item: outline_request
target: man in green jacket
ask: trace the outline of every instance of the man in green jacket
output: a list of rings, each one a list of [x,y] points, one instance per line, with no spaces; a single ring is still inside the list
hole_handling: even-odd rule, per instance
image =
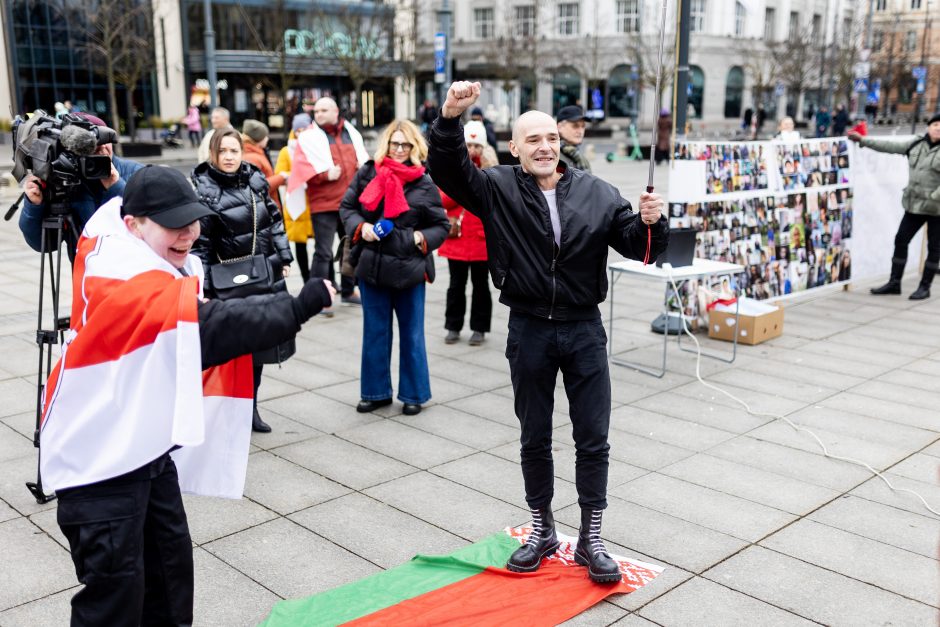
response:
[[[927,226],[927,256],[920,284],[909,299],[918,300],[929,298],[932,281],[940,263],[940,114],[935,114],[929,121],[927,133],[922,137],[903,140],[863,137],[855,131],[848,133],[848,138],[863,147],[881,152],[907,155],[909,163],[909,182],[902,195],[902,205],[905,211],[896,235],[890,278],[886,284],[870,291],[874,294],[900,294],[902,278],[907,259],[908,247],[915,234],[926,222]]]

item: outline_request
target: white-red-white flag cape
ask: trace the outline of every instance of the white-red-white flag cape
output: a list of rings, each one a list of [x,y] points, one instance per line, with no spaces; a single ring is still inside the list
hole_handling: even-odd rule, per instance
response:
[[[128,473],[180,445],[174,454],[183,491],[232,498],[242,497],[249,447],[253,389],[251,356],[245,356],[202,372],[197,302],[202,290],[202,263],[192,255],[185,264],[186,278],[141,240],[129,233],[120,215],[121,198],[104,204],[87,223],[79,241],[73,269],[72,324],[61,355],[47,382],[41,430],[40,469],[44,484],[54,490],[90,484]]]
[[[298,133],[296,145],[291,155],[291,170],[287,183],[287,197],[286,210],[294,221],[306,210],[305,193],[307,182],[316,175],[325,172],[334,166],[329,140],[325,132],[318,125],[314,124]],[[343,128],[348,132],[357,156],[358,167],[361,167],[369,158],[360,133],[349,121],[343,120]]]

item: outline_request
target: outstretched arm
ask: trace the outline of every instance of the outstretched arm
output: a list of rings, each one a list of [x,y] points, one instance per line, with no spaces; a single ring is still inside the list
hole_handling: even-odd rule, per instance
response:
[[[479,217],[483,218],[491,211],[487,201],[487,178],[470,160],[464,139],[463,130],[458,119],[468,107],[475,103],[480,93],[480,84],[458,81],[451,85],[440,116],[433,122],[429,135],[429,150],[428,163],[430,174],[436,185],[462,206]]]

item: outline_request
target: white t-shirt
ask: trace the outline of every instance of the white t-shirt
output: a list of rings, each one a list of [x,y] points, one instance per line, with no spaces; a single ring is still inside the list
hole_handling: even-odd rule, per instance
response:
[[[556,189],[542,191],[548,205],[550,213],[550,217],[554,238],[556,245],[560,247],[560,230],[561,230],[556,198]]]

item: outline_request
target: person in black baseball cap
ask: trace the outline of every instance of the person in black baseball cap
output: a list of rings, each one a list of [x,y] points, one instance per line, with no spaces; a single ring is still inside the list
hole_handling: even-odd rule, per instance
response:
[[[142,239],[160,256],[178,269],[183,268],[193,245],[200,234],[199,218],[215,215],[208,206],[200,202],[193,189],[182,173],[171,168],[149,165],[138,172],[126,186],[121,211],[126,226],[133,234]]]
[[[121,215],[148,217],[165,228],[174,229],[182,228],[203,217],[214,215],[213,211],[200,201],[188,180],[179,171],[167,167],[147,165],[126,185]]]
[[[583,141],[585,130],[585,120],[582,108],[577,105],[568,105],[561,108],[558,112],[556,119],[561,140],[559,157],[567,166],[591,172],[591,167],[589,161],[581,152],[579,147]]]

